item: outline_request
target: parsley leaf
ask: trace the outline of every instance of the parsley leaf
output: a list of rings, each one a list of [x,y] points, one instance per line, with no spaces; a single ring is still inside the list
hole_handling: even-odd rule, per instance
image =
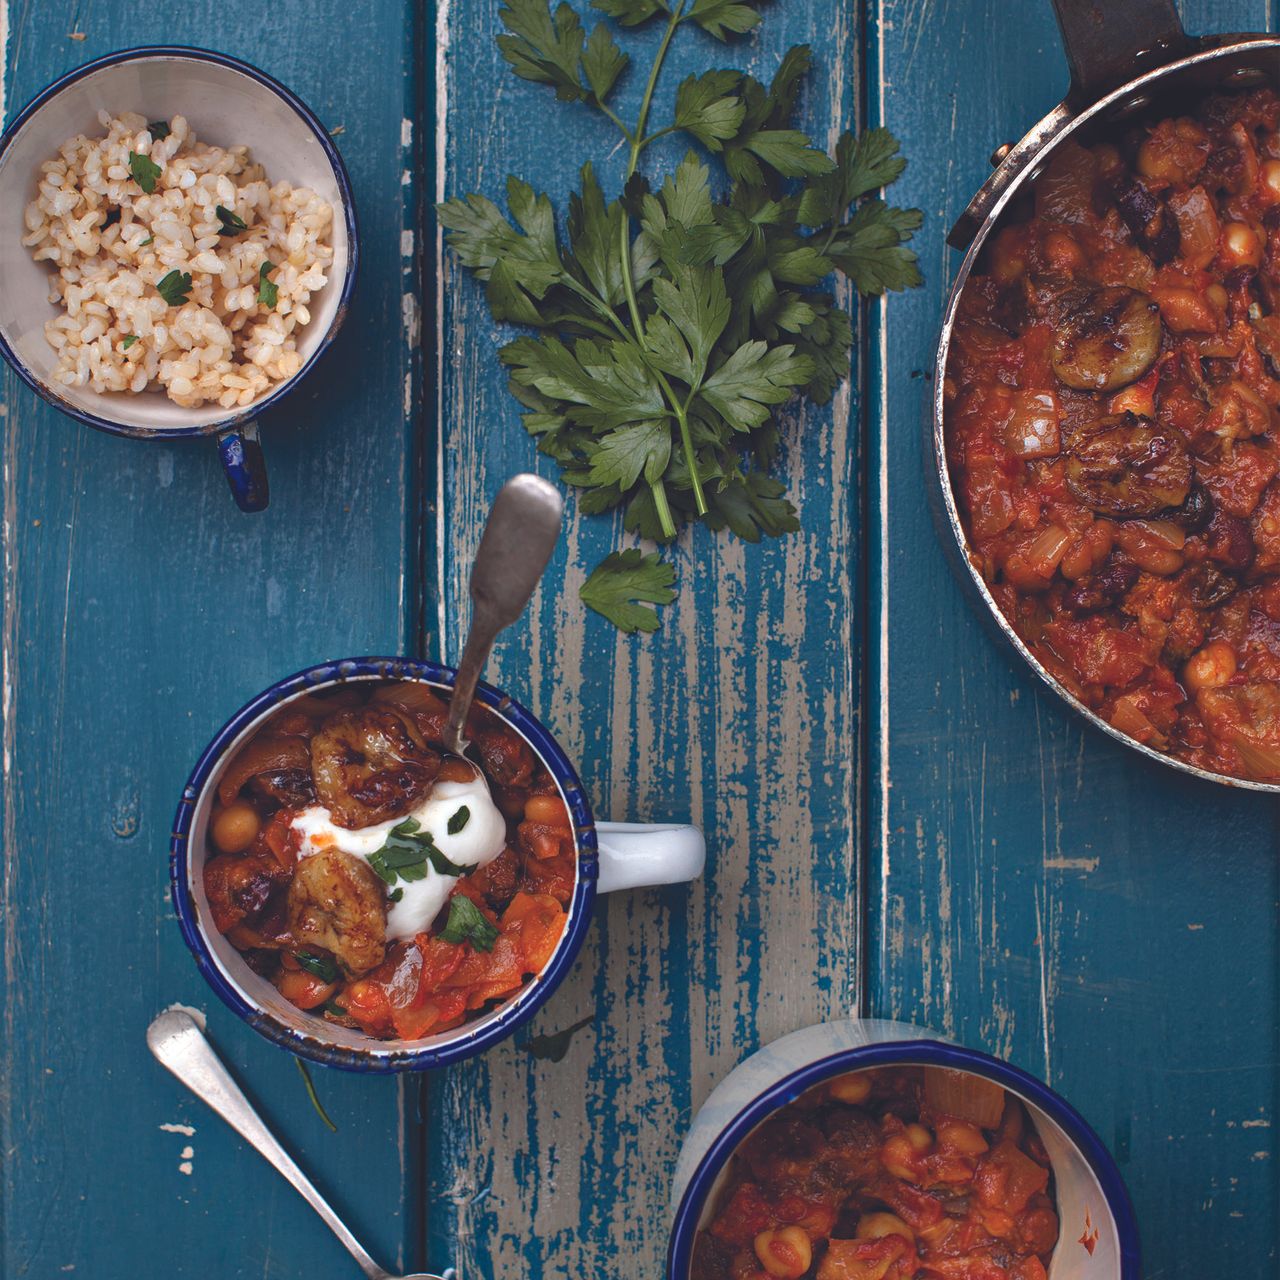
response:
[[[268,279],[268,273],[276,269],[274,264],[265,260],[261,265],[259,275],[259,286],[257,301],[270,309],[274,308],[278,300],[278,286]]]
[[[711,35],[720,40],[726,40],[728,32],[742,34],[751,30],[761,22],[761,15],[754,9],[735,0],[696,0],[688,16]]]
[[[231,236],[246,229],[246,222],[233,211],[220,204],[215,207],[215,213],[220,223],[219,234],[223,236]]]
[[[450,910],[448,920],[440,936],[447,942],[458,944],[469,941],[477,951],[491,952],[499,936],[499,929],[489,921],[471,899],[463,894],[455,894],[450,900]]]
[[[653,632],[660,623],[656,611],[634,602],[645,601],[659,605],[669,604],[676,596],[671,586],[675,577],[674,568],[655,553],[643,555],[637,548],[611,554],[594,570],[580,589],[580,597],[587,606],[627,633],[638,631]]]
[[[665,544],[693,520],[751,542],[797,530],[796,512],[776,474],[782,412],[793,398],[827,403],[848,375],[853,333],[849,310],[825,284],[837,272],[865,296],[911,287],[921,280],[911,239],[921,222],[919,210],[893,208],[879,194],[904,171],[898,140],[884,128],[838,137],[831,155],[797,125],[801,88],[814,58],[804,44],[785,52],[767,83],[735,68],[712,66],[681,80],[664,115],[654,96],[665,58],[681,27],[697,27],[726,43],[761,23],[757,4],[732,0],[591,0],[594,9],[619,25],[588,24],[570,0],[504,0],[499,47],[516,76],[551,89],[559,99],[599,113],[621,132],[629,158],[620,192],[605,193],[588,159],[565,197],[563,231],[550,198],[513,175],[507,182],[505,210],[481,193],[452,198],[437,208],[449,245],[484,285],[493,319],[526,327],[499,352],[527,431],[575,489],[583,514],[622,511],[625,531]],[[654,554],[633,549],[611,553],[580,590],[583,602],[626,631],[656,629],[658,605],[671,601],[674,570]],[[625,122],[609,102],[630,65],[618,31],[652,21],[665,25],[644,75],[638,113]],[[651,181],[638,164],[654,139],[681,132],[704,150],[686,155],[673,172]]]
[[[122,341],[122,349],[127,350],[135,344],[139,340],[137,335],[133,334],[129,334],[124,337]]]
[[[153,243],[154,241],[154,236],[152,235],[139,242],[139,247],[144,247]]]
[[[447,834],[454,835],[460,833],[467,825],[471,816],[469,806],[463,805],[450,817],[447,823]]]
[[[162,172],[161,167],[147,156],[130,150],[128,156],[128,161],[131,174],[133,178],[145,193],[149,194],[154,192],[156,182]]]
[[[367,858],[369,866],[389,886],[395,886],[397,879],[408,883],[426,879],[428,862],[438,874],[455,877],[465,874],[467,869],[452,862],[435,844],[429,832],[423,831],[416,819],[408,818],[390,830],[383,845]],[[394,901],[400,901],[394,890],[388,896]]]
[[[147,127],[149,132],[154,140],[160,141],[169,136],[171,130],[167,121],[161,120],[149,122]]]
[[[304,951],[294,952],[293,957],[302,969],[308,973],[326,983],[334,982],[339,974],[337,964],[331,956],[319,955]]]
[[[190,273],[182,273],[175,268],[161,278],[156,285],[157,290],[169,306],[179,306],[185,304],[188,300],[188,296],[192,288],[192,278]]]
[[[322,1008],[324,1012],[336,1017],[344,1017],[348,1016],[348,1010],[332,999],[323,1003]]]

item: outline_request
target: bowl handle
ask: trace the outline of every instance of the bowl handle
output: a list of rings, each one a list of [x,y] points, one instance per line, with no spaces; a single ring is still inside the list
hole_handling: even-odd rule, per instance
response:
[[[234,498],[241,511],[256,512],[266,509],[269,502],[269,486],[264,454],[260,442],[257,422],[252,421],[220,433],[218,437],[219,454]]]
[[[605,893],[623,889],[684,883],[699,878],[705,864],[705,841],[702,833],[696,826],[681,824],[651,824],[596,822],[599,853],[598,892]]]

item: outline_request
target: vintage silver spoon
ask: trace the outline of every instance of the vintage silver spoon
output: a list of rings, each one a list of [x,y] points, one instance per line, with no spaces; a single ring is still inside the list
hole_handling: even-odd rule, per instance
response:
[[[383,1269],[374,1261],[256,1113],[213,1050],[197,1022],[188,1013],[174,1009],[155,1017],[147,1032],[147,1043],[156,1059],[236,1130],[303,1196],[360,1266],[368,1280],[443,1280],[433,1273],[416,1273],[401,1277]]]
[[[469,745],[464,733],[477,682],[499,632],[520,618],[549,560],[560,532],[563,501],[558,489],[534,474],[519,474],[507,482],[495,497],[476,555],[469,584],[474,611],[456,677],[443,736],[445,747],[453,754],[464,756]]]

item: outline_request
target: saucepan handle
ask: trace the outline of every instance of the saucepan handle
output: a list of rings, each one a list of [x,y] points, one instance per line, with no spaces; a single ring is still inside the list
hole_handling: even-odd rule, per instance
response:
[[[220,433],[218,437],[219,454],[234,498],[239,508],[245,512],[260,512],[269,504],[269,486],[264,453],[260,442],[257,422],[252,421]]]
[[[1071,86],[1068,100],[1075,106],[1086,105],[1138,75],[1187,53],[1190,44],[1172,0],[1052,0],[1062,37],[1071,75]]]
[[[598,891],[602,893],[631,888],[676,884],[697,879],[702,873],[705,863],[705,842],[701,831],[692,825],[597,822],[596,829],[599,851]]]

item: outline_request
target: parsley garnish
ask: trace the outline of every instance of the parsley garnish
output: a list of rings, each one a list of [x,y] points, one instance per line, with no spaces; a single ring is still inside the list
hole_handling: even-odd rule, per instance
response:
[[[467,869],[453,863],[436,846],[429,832],[422,831],[417,819],[407,818],[390,831],[383,846],[367,858],[370,867],[389,886],[394,886],[398,879],[408,882],[419,881],[426,877],[428,860],[438,874],[456,877],[463,875]]]
[[[127,350],[139,340],[137,335],[133,334],[126,335],[122,342],[122,349]]]
[[[464,805],[459,807],[449,819],[447,825],[447,832],[451,835],[460,833],[466,826],[470,818],[470,811],[468,806]]]
[[[660,559],[656,552],[644,556],[638,548],[610,554],[592,573],[580,589],[580,597],[588,607],[604,616],[622,631],[630,634],[636,631],[653,632],[660,623],[656,611],[634,602],[640,600],[660,605],[670,603],[676,595],[671,586],[675,576],[674,568]]]
[[[593,0],[594,7],[627,28],[659,18],[665,25],[634,123],[621,120],[609,100],[630,62],[605,21],[587,31],[570,3],[506,0],[498,46],[517,77],[551,87],[559,99],[596,109],[620,130],[629,154],[622,194],[609,201],[588,162],[568,199],[567,238],[562,244],[551,199],[516,177],[507,179],[507,213],[482,194],[440,204],[437,213],[461,262],[484,281],[493,318],[537,329],[502,349],[511,391],[525,408],[524,425],[580,494],[580,509],[591,514],[623,507],[625,530],[662,543],[673,541],[681,523],[697,520],[750,541],[799,529],[794,508],[769,470],[779,449],[778,408],[797,395],[824,404],[848,375],[852,330],[848,312],[821,284],[838,271],[865,295],[907,288],[922,282],[909,241],[922,220],[919,211],[893,208],[872,194],[902,173],[897,139],[884,129],[840,137],[831,156],[793,126],[800,87],[812,61],[808,47],[791,48],[767,85],[737,69],[710,69],[680,83],[666,119],[651,128],[654,89],[672,37],[691,22],[720,41],[755,28],[761,15],[743,0]],[[693,152],[655,189],[638,167],[650,141],[681,132],[704,148],[723,177]],[[593,609],[619,592],[621,564],[612,556],[582,589]],[[639,599],[670,601],[671,569],[646,559]],[[619,625],[653,630],[658,615],[622,599],[600,611]]]
[[[129,154],[129,166],[131,175],[144,192],[149,194],[154,191],[157,180],[161,173],[161,168],[148,156],[137,153],[131,150]]]
[[[344,1017],[348,1016],[348,1010],[333,1000],[328,1000],[322,1005],[323,1011],[337,1017]]]
[[[404,891],[403,887],[397,887],[388,893],[388,899],[393,902],[398,902],[402,900],[404,895]]]
[[[260,267],[258,301],[270,309],[274,308],[278,299],[278,286],[268,279],[268,272],[275,270],[275,265],[265,260]]]
[[[215,213],[221,224],[219,234],[225,236],[231,236],[246,229],[246,222],[233,211],[220,204],[215,207]]]
[[[457,894],[451,899],[448,921],[440,936],[447,942],[459,944],[469,940],[476,950],[487,952],[492,950],[499,936],[499,931],[483,914],[471,899],[462,894]]]
[[[139,242],[139,247],[144,247],[153,243],[154,241],[154,236],[152,235]]]
[[[187,303],[189,293],[192,288],[192,278],[190,273],[182,273],[175,269],[169,272],[157,282],[156,288],[169,306],[178,306]]]
[[[335,981],[338,976],[338,968],[336,963],[330,956],[322,956],[304,951],[294,953],[293,957],[302,969],[308,973],[326,983]]]
[[[160,120],[148,123],[148,129],[154,140],[160,141],[167,137],[171,132],[170,127],[167,121]]]
[[[333,1132],[337,1133],[337,1127],[328,1115],[319,1099],[309,1072],[303,1060],[295,1057],[295,1062],[302,1078],[309,1098],[314,1108],[327,1127]]]

